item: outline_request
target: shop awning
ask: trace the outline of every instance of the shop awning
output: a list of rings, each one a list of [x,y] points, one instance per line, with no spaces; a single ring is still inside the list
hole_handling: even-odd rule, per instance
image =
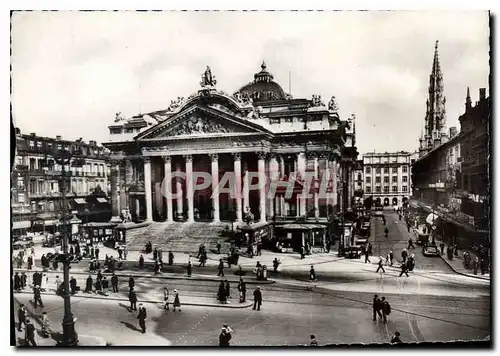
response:
[[[45,226],[50,226],[55,225],[60,221],[58,220],[45,220],[44,222]]]
[[[99,203],[106,203],[108,202],[107,199],[106,199],[102,197],[98,197],[97,200]]]
[[[86,203],[85,199],[81,198],[75,198],[74,201],[78,204],[86,204]]]
[[[12,229],[26,229],[31,227],[31,221],[15,221],[14,220]]]

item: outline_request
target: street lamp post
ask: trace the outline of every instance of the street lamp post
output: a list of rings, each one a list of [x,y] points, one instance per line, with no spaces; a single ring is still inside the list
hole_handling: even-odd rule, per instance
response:
[[[60,186],[62,205],[62,221],[63,225],[62,238],[63,266],[63,283],[64,315],[62,323],[63,334],[59,344],[62,346],[77,346],[78,342],[78,337],[75,331],[75,319],[72,313],[71,308],[69,281],[69,273],[71,258],[69,255],[69,238],[68,229],[69,215],[67,211],[66,196],[66,191],[67,173],[66,166],[71,167],[78,167],[83,165],[83,159],[73,159],[73,152],[66,150],[62,150],[53,155],[55,162],[61,166],[61,182]]]

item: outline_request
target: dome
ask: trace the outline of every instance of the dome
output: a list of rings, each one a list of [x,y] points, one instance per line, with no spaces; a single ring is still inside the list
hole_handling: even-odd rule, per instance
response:
[[[287,95],[284,91],[279,84],[273,81],[273,75],[267,71],[267,67],[264,61],[261,66],[261,71],[254,75],[254,81],[244,86],[238,90],[235,94],[238,93],[244,96],[248,95],[254,101],[279,100],[287,99]]]

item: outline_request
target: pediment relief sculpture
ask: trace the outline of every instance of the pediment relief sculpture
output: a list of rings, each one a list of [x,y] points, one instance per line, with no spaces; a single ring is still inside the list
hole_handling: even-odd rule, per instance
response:
[[[220,123],[200,117],[192,117],[187,120],[183,122],[168,132],[165,136],[171,136],[194,135],[208,134],[223,133],[230,133],[231,131]]]

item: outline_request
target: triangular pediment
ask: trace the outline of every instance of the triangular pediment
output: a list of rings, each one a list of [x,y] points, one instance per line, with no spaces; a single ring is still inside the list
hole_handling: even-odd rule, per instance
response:
[[[243,134],[259,134],[270,133],[269,131],[254,123],[230,114],[212,107],[203,107],[195,106],[187,110],[177,114],[143,133],[137,139],[145,139],[182,138],[214,136],[213,137]]]

